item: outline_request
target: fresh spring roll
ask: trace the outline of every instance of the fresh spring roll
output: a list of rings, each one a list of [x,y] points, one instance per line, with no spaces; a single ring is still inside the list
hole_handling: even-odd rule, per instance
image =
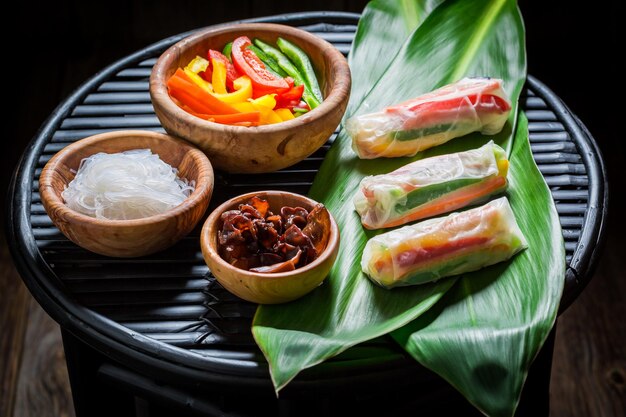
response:
[[[506,189],[507,185],[507,174],[509,164],[505,150],[491,141],[480,148],[462,152],[437,156],[413,162],[387,174],[364,177],[353,200],[356,211],[360,214],[362,225],[368,229],[377,229],[397,226],[413,221],[446,213],[470,205],[486,201],[489,197]]]
[[[426,283],[440,278],[477,270],[489,265],[507,260],[527,246],[526,240],[519,228],[507,199],[502,197],[479,207],[458,213],[453,213],[445,217],[432,219],[375,236],[367,242],[362,255],[361,264],[363,272],[376,283],[386,288]]]
[[[352,147],[361,159],[371,159],[381,157],[393,157],[412,156],[421,151],[444,143],[454,138],[478,131],[486,135],[492,135],[501,131],[508,117],[511,107],[510,102],[502,88],[503,80],[486,78],[465,78],[457,82],[397,105],[388,107],[380,112],[356,116],[347,120],[346,129],[352,140]]]

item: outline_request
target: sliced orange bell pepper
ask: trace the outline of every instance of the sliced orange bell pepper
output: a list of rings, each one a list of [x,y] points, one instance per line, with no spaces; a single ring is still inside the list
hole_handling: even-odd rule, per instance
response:
[[[214,114],[231,114],[240,112],[228,104],[221,101],[194,83],[184,71],[179,68],[173,76],[169,79],[167,84],[171,94],[179,100],[182,104],[186,104],[196,111],[201,113]],[[213,111],[205,111],[208,106]]]
[[[217,123],[228,124],[245,122],[258,123],[260,119],[260,112],[256,111],[254,112],[240,113],[220,115],[208,115],[208,120],[213,121]]]
[[[168,82],[169,94],[179,102],[182,108],[186,110],[191,109],[195,113],[213,113],[213,109],[184,90],[175,88],[170,86],[171,78]]]
[[[247,125],[245,126],[257,125],[260,119],[260,112],[257,111],[220,115],[199,113],[195,111],[187,105],[183,105],[182,108],[189,113],[204,120],[212,121],[217,123],[237,125]]]

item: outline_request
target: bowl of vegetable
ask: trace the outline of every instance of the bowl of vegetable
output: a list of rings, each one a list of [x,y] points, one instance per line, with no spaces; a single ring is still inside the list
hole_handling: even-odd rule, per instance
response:
[[[40,176],[39,189],[43,206],[53,222],[66,237],[83,248],[102,255],[117,257],[136,257],[156,252],[171,246],[192,230],[205,214],[212,193],[214,179],[211,164],[204,153],[188,142],[162,133],[143,131],[118,131],[95,135],[78,141],[58,152],[45,166]]]
[[[337,225],[328,210],[322,205],[302,195],[280,191],[264,191],[245,194],[228,200],[213,211],[206,221],[201,232],[201,246],[204,259],[215,277],[227,290],[245,300],[263,304],[274,304],[288,302],[303,296],[321,284],[328,274],[337,256],[340,237]]]
[[[167,132],[192,142],[207,154],[215,167],[231,172],[248,173],[270,172],[295,164],[319,149],[328,139],[339,124],[347,106],[351,84],[350,71],[346,60],[340,52],[329,43],[305,31],[284,25],[256,23],[215,27],[198,32],[178,42],[162,54],[153,68],[150,80],[150,92],[155,112]]]

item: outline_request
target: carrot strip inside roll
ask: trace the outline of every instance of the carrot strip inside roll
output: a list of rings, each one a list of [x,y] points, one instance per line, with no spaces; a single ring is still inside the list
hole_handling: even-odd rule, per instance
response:
[[[371,229],[394,227],[413,221],[446,213],[473,204],[478,204],[485,201],[491,196],[505,190],[507,186],[507,175],[509,162],[503,149],[491,141],[480,148],[462,152],[423,159],[404,166],[391,173],[367,177],[363,179],[353,201],[364,227]]]

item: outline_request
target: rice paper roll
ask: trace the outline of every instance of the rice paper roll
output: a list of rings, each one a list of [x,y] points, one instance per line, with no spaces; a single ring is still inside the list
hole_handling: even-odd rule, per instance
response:
[[[363,272],[375,283],[386,288],[419,284],[435,281],[441,278],[478,270],[484,267],[507,260],[527,246],[526,240],[518,226],[507,199],[502,197],[479,207],[458,213],[453,213],[445,217],[432,219],[375,236],[367,242],[362,255],[361,264]]]
[[[371,159],[381,157],[393,157],[412,156],[419,152],[444,143],[452,139],[477,131],[487,135],[493,135],[501,131],[508,117],[511,107],[510,101],[503,90],[501,79],[479,78],[466,78],[400,104],[388,107],[380,112],[356,116],[347,120],[345,127],[352,140],[352,147],[361,159]]]
[[[360,214],[362,225],[368,229],[375,229],[399,226],[412,221],[440,215],[473,204],[485,202],[489,197],[506,189],[509,162],[505,150],[491,141],[482,147],[467,151],[433,157],[413,162],[387,174],[366,177],[361,181],[359,189],[353,199],[356,211]]]

